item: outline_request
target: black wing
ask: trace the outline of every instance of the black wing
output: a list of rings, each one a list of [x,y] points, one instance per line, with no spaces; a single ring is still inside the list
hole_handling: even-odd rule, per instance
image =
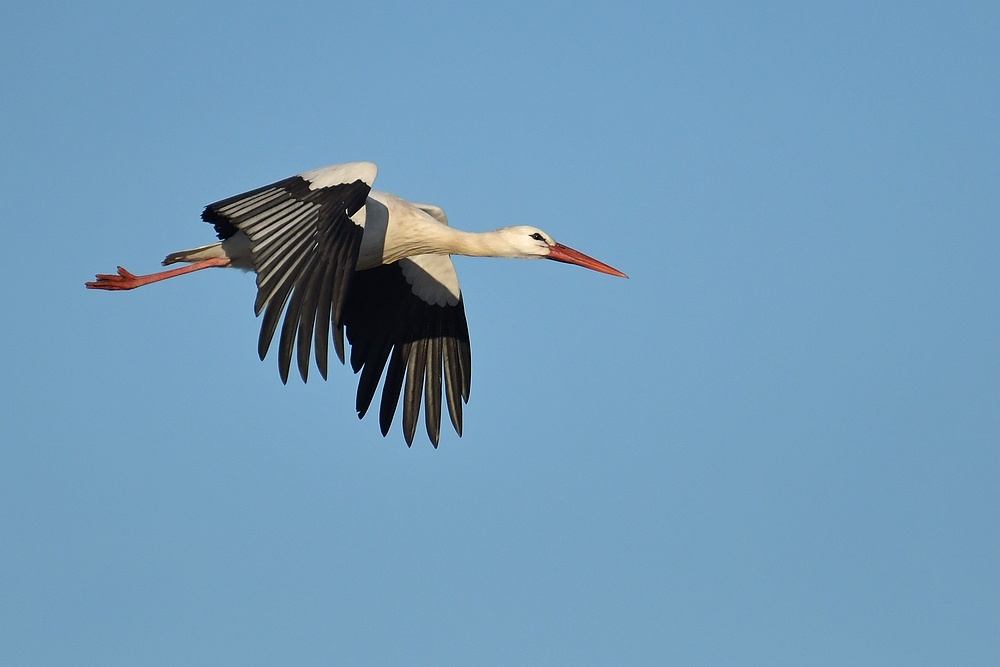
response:
[[[284,310],[285,314],[280,336],[278,364],[282,381],[287,382],[294,345],[298,346],[298,367],[303,380],[307,380],[311,341],[315,330],[316,363],[325,380],[327,373],[329,331],[332,323],[335,349],[339,358],[344,362],[343,308],[355,268],[364,229],[350,217],[364,206],[376,172],[375,164],[357,163],[327,168],[293,177],[208,205],[201,218],[215,225],[219,238],[225,239],[240,231],[249,237],[258,290],[255,305],[256,316],[264,313],[258,344],[259,357],[264,359]]]
[[[384,437],[388,432],[402,392],[403,398],[403,430],[407,444],[411,446],[420,410],[421,394],[425,395],[425,418],[428,435],[434,446],[438,446],[440,431],[442,377],[451,420],[458,435],[462,435],[462,403],[468,401],[471,384],[471,353],[463,300],[459,294],[456,303],[430,303],[416,294],[404,275],[401,261],[357,272],[351,285],[343,317],[351,349],[351,366],[356,373],[361,371],[356,406],[360,418],[366,414],[387,363],[380,410],[380,427]]]

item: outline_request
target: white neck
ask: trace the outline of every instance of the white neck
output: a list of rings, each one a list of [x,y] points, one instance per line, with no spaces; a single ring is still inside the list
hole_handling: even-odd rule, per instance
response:
[[[381,263],[390,263],[406,257],[427,254],[459,255],[479,257],[518,257],[514,250],[498,231],[479,233],[474,233],[457,230],[437,223],[419,224],[419,234],[407,233],[418,230],[413,227],[405,228],[401,226],[394,229],[385,242],[381,255]]]
[[[447,231],[442,241],[441,253],[478,257],[515,257],[519,256],[500,233],[499,230],[479,233],[474,233],[443,227]]]

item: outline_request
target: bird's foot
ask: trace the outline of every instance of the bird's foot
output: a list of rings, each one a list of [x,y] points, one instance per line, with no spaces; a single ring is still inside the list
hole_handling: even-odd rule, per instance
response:
[[[136,276],[123,268],[124,267],[117,267],[118,274],[96,274],[96,281],[86,283],[87,289],[120,290],[129,290],[146,284],[142,277]]]
[[[220,258],[216,257],[196,262],[179,268],[141,276],[136,276],[119,266],[117,274],[97,274],[97,281],[85,283],[88,289],[119,290],[129,290],[158,281],[208,268],[229,266],[232,262],[228,257]]]

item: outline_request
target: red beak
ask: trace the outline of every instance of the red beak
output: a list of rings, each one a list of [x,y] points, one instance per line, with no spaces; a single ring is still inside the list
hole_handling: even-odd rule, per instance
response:
[[[624,278],[629,278],[626,274],[584,254],[561,244],[557,243],[550,247],[550,252],[547,259],[578,265],[593,270],[603,273]]]

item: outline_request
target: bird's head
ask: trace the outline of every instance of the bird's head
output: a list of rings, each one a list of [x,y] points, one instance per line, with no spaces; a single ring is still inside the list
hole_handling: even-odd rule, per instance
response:
[[[573,249],[558,243],[549,235],[542,230],[529,226],[513,226],[500,229],[496,233],[503,239],[504,245],[509,249],[504,256],[526,259],[538,259],[543,258],[577,265],[611,275],[628,278],[627,275],[601,262]]]

